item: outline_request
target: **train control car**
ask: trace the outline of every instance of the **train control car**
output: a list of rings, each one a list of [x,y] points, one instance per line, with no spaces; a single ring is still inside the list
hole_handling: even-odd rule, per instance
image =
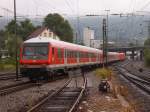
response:
[[[37,37],[28,40],[24,42],[21,48],[20,53],[20,66],[21,64],[20,71],[22,75],[28,77],[31,79],[39,77],[49,77],[53,76],[55,71],[62,71],[64,72],[70,69],[77,68],[85,66],[97,66],[103,64],[103,57],[102,50],[100,50],[93,48],[88,47],[74,44],[62,41],[60,41],[45,37]],[[119,55],[121,54],[110,52],[112,53],[108,53],[109,62],[121,60],[123,59],[122,53],[120,57]]]

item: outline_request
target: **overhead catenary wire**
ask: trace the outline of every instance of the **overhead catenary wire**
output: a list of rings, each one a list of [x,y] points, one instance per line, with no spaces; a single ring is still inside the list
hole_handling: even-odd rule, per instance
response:
[[[67,1],[69,0],[65,0],[66,3],[69,8],[71,9],[72,13],[76,13],[75,12],[72,8],[69,2]]]
[[[1,9],[13,15],[14,13],[14,11],[10,9],[0,6],[0,10]],[[19,13],[17,13],[17,15],[24,16],[23,14]]]
[[[150,5],[150,1],[148,1],[145,5],[140,8],[140,11],[144,10],[146,8]]]

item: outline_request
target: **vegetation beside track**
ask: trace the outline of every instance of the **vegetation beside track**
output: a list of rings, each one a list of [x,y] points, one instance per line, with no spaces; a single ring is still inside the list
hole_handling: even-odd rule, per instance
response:
[[[144,59],[146,66],[150,66],[150,49],[145,49],[144,52]]]
[[[0,59],[0,71],[8,71],[9,70],[10,71],[15,70],[15,59],[13,58],[7,58],[5,59]]]
[[[144,59],[145,65],[150,67],[150,49],[146,48],[144,51]],[[150,38],[148,38],[147,40],[146,38],[144,45],[146,46],[150,46]]]
[[[107,68],[100,68],[102,69],[97,69],[95,73],[96,75],[97,76],[102,79],[110,79],[111,78],[112,70]]]

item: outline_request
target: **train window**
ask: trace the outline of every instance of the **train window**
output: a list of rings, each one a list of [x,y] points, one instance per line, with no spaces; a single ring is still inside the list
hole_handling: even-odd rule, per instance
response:
[[[72,51],[70,51],[70,58],[72,58]]]
[[[24,44],[23,47],[23,59],[28,59],[26,60],[31,59],[37,60],[35,59],[40,59],[44,60],[48,58],[48,54],[49,50],[48,45],[47,43],[26,43],[28,44]]]
[[[69,51],[69,58],[71,58],[71,51]]]
[[[75,58],[77,58],[77,52],[75,50]]]
[[[70,58],[74,58],[74,53],[75,52],[71,51],[71,55],[72,57]]]
[[[80,58],[82,58],[82,53],[80,51]]]
[[[74,58],[74,51],[72,51],[72,58]]]
[[[57,52],[58,58],[61,58],[62,56],[61,49],[59,48],[58,47]]]
[[[81,58],[83,58],[83,53],[81,51]]]
[[[75,59],[75,51],[73,51],[73,56]]]
[[[70,52],[71,51],[67,50],[67,57],[70,58]]]
[[[35,55],[39,56],[40,55],[44,56],[48,54],[48,48],[46,47],[36,47],[32,46],[34,47],[24,47],[24,55],[27,56],[31,56]]]
[[[67,49],[64,50],[65,54],[65,58],[67,58]]]

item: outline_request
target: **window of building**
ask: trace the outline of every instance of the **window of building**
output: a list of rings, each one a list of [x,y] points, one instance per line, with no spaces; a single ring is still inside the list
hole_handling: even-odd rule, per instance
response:
[[[44,33],[44,37],[48,36],[46,35],[48,34]]]
[[[49,36],[50,37],[52,37],[52,33],[50,31]]]

